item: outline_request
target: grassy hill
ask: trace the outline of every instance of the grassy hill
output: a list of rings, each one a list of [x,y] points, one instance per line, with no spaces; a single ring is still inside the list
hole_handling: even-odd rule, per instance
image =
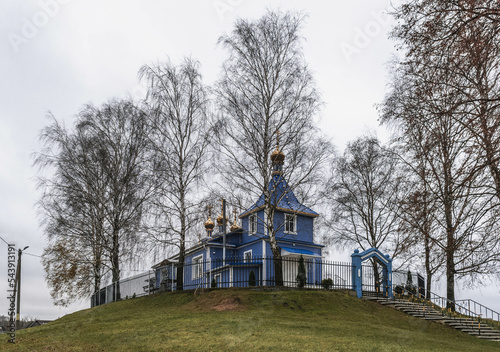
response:
[[[414,318],[376,303],[362,301],[342,292],[333,292],[301,290],[287,291],[228,289],[192,293],[194,291],[158,294],[152,296],[127,300],[73,313],[46,325],[18,332],[16,345],[9,344],[5,335],[0,335],[0,351],[253,351],[469,351],[500,351],[500,343],[480,340],[448,327]]]

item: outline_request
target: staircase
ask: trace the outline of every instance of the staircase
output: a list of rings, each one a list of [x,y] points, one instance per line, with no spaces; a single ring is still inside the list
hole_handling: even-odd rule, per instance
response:
[[[368,295],[363,297],[365,300],[374,301],[386,306],[388,306],[415,317],[447,325],[470,335],[480,338],[500,342],[500,329],[499,331],[500,322],[492,320],[487,322],[481,321],[481,317],[474,314],[459,314],[455,312],[451,312],[427,301],[421,299],[417,300],[412,296],[401,296],[394,299],[390,299]]]

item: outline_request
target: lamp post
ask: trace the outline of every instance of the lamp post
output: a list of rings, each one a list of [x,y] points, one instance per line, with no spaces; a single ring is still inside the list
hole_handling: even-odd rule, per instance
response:
[[[17,296],[16,315],[16,330],[20,330],[20,304],[21,284],[21,258],[22,252],[28,248],[30,247],[28,246],[24,247],[26,248],[20,249],[18,251],[18,255],[17,276],[16,280],[17,286]]]

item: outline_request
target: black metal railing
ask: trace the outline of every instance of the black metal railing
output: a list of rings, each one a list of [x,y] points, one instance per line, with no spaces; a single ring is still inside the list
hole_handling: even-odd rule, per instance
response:
[[[426,295],[414,290],[409,291],[402,287],[402,291],[398,291],[394,287],[395,293],[394,299],[403,299],[415,303],[419,303],[428,308],[428,312],[439,312],[443,318],[449,318],[465,324],[475,324],[478,328],[479,333],[481,333],[481,325],[500,329],[500,314],[472,300],[459,300],[453,301],[429,291]],[[473,303],[477,303],[475,308]],[[425,313],[425,309],[422,311]]]
[[[321,289],[353,290],[352,273],[353,267],[351,263],[327,261],[317,257],[304,257],[302,269],[299,257],[283,257],[279,260],[272,257],[232,257],[224,259],[206,260],[188,260],[181,266],[171,263],[163,267],[157,268],[155,272],[149,272],[108,285],[91,296],[91,306],[112,302],[123,299],[141,296],[156,292],[167,291],[175,291],[181,288],[177,280],[178,271],[182,269],[182,290],[192,290],[200,288],[258,287],[275,286]],[[276,273],[280,267],[282,275],[280,280]]]
[[[270,257],[257,257],[235,257],[204,261],[193,261],[185,263],[183,267],[183,289],[195,289],[199,287],[210,288],[265,286],[301,287],[310,288],[352,289],[352,264],[346,263],[325,261],[320,258],[303,258],[303,279],[299,283],[300,259],[296,257],[284,257],[277,259]],[[281,281],[276,273],[280,266],[281,267]]]
[[[500,313],[497,312],[471,299],[463,299],[454,301],[462,306],[468,307],[467,310],[474,313],[477,317],[478,315],[482,321],[491,324],[497,328],[500,328]]]

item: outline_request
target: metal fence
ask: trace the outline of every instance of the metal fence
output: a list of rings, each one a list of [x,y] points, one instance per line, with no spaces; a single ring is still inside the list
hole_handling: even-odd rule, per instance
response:
[[[395,292],[399,293],[402,291],[417,293],[417,292],[421,295],[425,295],[425,279],[421,274],[407,271],[392,271],[392,287]],[[362,265],[362,291],[366,294],[379,294],[385,291],[382,286],[383,274],[383,267],[379,264],[377,268],[378,272],[376,275],[372,264],[367,263]],[[410,275],[411,279],[410,281],[408,275]]]
[[[414,293],[418,293],[423,296],[425,296],[426,292],[425,278],[421,274],[413,272],[403,271],[393,271],[392,283],[396,293],[400,293],[401,290],[410,291]]]
[[[91,307],[124,299],[143,296],[149,294],[153,289],[155,284],[153,271],[149,271],[113,283],[101,289],[91,296]]]
[[[304,258],[302,283],[299,283],[298,277],[300,270],[300,259],[296,257],[283,257],[278,261],[272,257],[254,257],[250,258],[235,257],[224,260],[220,259],[215,260],[190,262],[186,263],[183,268],[183,289],[212,288],[262,286],[275,286],[315,288],[327,287],[334,289],[352,289],[352,264],[346,263],[324,261],[320,258]],[[173,281],[165,287],[176,290],[177,284],[174,276],[166,278]],[[278,278],[275,274],[281,265],[282,283],[278,282]],[[171,269],[167,269],[168,273],[172,273]]]
[[[282,257],[278,262],[272,257],[233,257],[233,258],[199,261],[188,261],[182,267],[177,264],[169,264],[152,271],[119,281],[103,288],[91,296],[91,307],[123,299],[142,296],[157,292],[178,290],[180,285],[177,281],[178,273],[183,279],[182,290],[190,290],[202,288],[253,287],[274,286],[353,290],[352,273],[353,267],[351,263],[326,261],[321,258],[309,257],[303,257],[303,267],[298,257]],[[275,274],[281,266],[282,282],[278,281]]]

